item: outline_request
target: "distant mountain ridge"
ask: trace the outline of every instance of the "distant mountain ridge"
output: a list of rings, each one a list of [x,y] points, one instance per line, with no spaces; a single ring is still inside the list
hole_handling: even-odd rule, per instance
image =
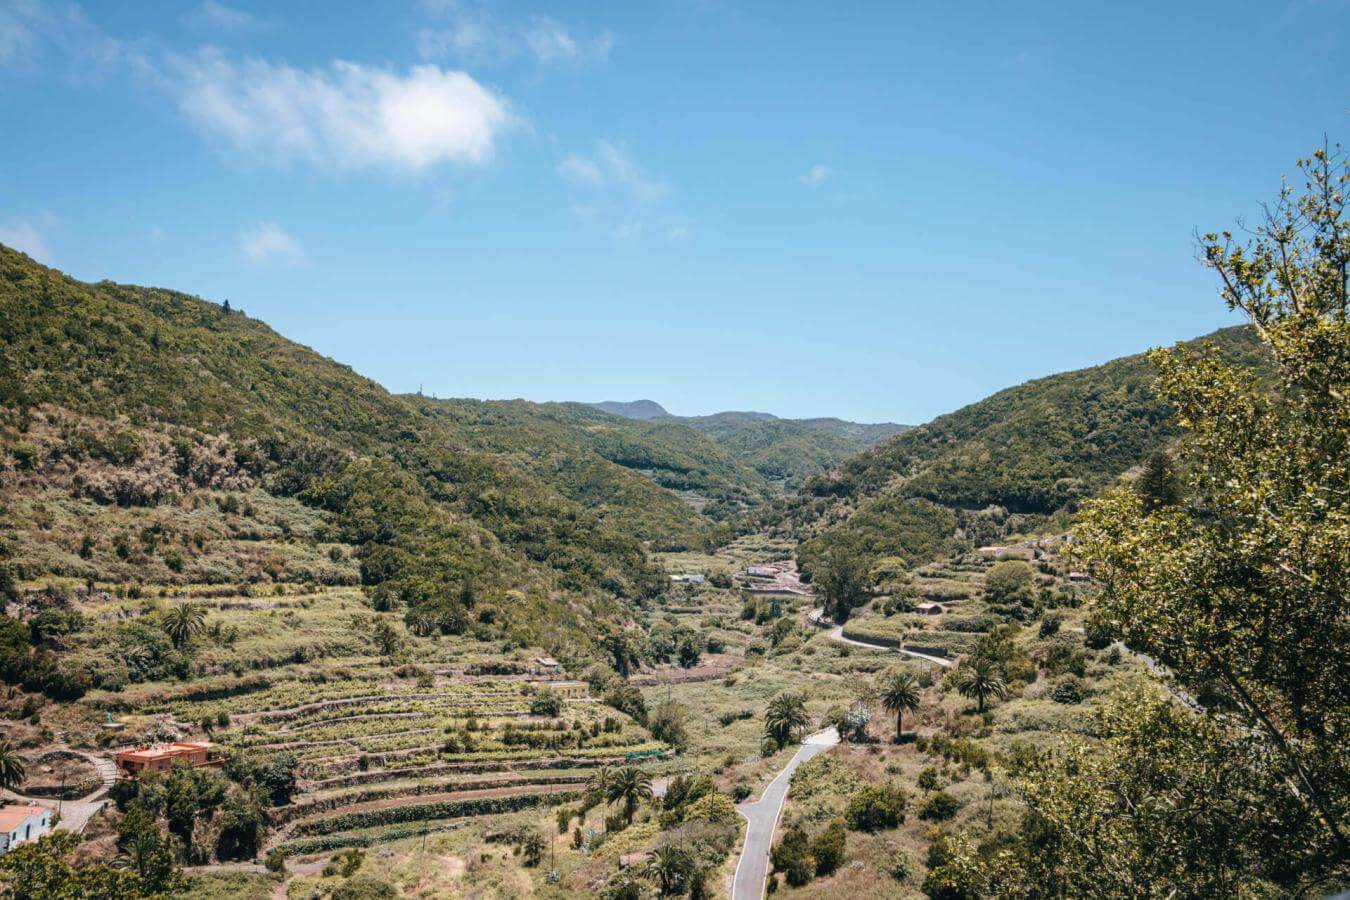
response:
[[[620,417],[639,420],[648,420],[659,417],[666,417],[670,415],[659,403],[646,399],[640,399],[635,401],[605,401],[583,404]]]
[[[911,426],[894,423],[857,423],[831,417],[789,419],[758,411],[726,411],[704,416],[673,416],[655,401],[643,399],[629,402],[609,401],[585,405],[616,415],[647,421],[661,421],[683,424],[710,437],[735,460],[752,468],[764,478],[786,490],[794,490],[806,479],[829,469],[889,438],[908,430]]]

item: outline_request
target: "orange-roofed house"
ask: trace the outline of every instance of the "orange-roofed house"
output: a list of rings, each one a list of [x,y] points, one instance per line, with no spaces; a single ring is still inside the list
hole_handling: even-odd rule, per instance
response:
[[[192,766],[211,765],[215,763],[208,758],[212,743],[203,741],[197,742],[176,742],[152,745],[118,752],[114,758],[120,773],[123,777],[135,777],[147,771],[162,771],[167,770],[176,763]]]
[[[4,853],[20,844],[35,840],[51,831],[52,825],[52,810],[41,806],[31,805],[10,804],[0,807],[0,853]]]

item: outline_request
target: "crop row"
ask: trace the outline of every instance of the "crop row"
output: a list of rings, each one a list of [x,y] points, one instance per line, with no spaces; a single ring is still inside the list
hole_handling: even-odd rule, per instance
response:
[[[580,797],[580,790],[550,792],[546,791],[513,795],[504,797],[486,797],[399,806],[390,808],[349,813],[299,822],[294,831],[299,836],[318,836],[379,826],[393,825],[432,820],[447,819],[512,812],[539,805],[544,802],[559,803]]]
[[[486,790],[501,788],[571,784],[579,784],[588,781],[591,776],[585,772],[560,772],[516,778],[479,778],[445,781],[427,781],[388,787],[375,787],[312,798],[274,809],[272,815],[273,822],[278,824],[346,806],[395,798],[447,793]]]
[[[406,825],[347,832],[297,840],[284,843],[280,847],[289,856],[325,853],[346,848],[367,847],[431,833],[447,831],[463,827],[464,821],[453,821],[437,824]]]

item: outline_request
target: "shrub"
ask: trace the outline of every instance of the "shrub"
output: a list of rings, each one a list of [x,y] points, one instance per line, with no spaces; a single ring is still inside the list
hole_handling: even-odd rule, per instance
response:
[[[286,854],[284,850],[278,847],[269,852],[265,859],[265,866],[268,871],[279,873],[285,871]]]
[[[530,714],[538,716],[556,717],[561,714],[563,706],[562,700],[555,692],[547,690],[538,694],[530,701]]]
[[[869,785],[853,793],[849,799],[845,814],[849,829],[859,831],[873,832],[879,830],[895,828],[905,820],[906,799],[902,790],[896,784],[884,785]]]
[[[930,821],[946,821],[954,817],[961,805],[957,799],[944,791],[937,791],[930,796],[919,813],[919,818]]]
[[[914,870],[914,863],[908,852],[903,849],[897,849],[888,866],[888,872],[895,881],[904,882],[912,877]]]
[[[936,790],[939,786],[938,770],[931,766],[924,769],[920,774],[917,780],[918,787],[926,791]]]
[[[1069,704],[1081,703],[1085,695],[1085,689],[1082,680],[1073,674],[1062,677],[1051,693],[1051,699],[1058,703]]]
[[[800,825],[795,825],[786,832],[780,842],[771,851],[772,870],[784,872],[787,883],[791,886],[796,887],[806,884],[812,877],[815,867],[815,862],[808,837]]]
[[[846,850],[846,832],[843,822],[835,821],[816,837],[812,844],[812,855],[815,860],[816,874],[822,876],[831,874],[843,864]]]

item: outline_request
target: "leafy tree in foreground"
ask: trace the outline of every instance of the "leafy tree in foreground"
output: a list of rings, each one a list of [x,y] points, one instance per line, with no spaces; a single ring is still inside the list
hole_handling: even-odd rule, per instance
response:
[[[1349,753],[1350,615],[1350,324],[1347,319],[1350,224],[1344,215],[1350,168],[1338,149],[1301,162],[1307,189],[1297,197],[1287,187],[1244,246],[1225,233],[1202,238],[1204,259],[1220,276],[1225,301],[1246,314],[1272,357],[1279,380],[1272,390],[1252,371],[1223,364],[1215,355],[1157,351],[1158,390],[1186,432],[1178,451],[1187,479],[1184,503],[1150,508],[1135,490],[1118,490],[1089,506],[1079,530],[1081,553],[1104,587],[1097,610],[1128,644],[1166,666],[1190,695],[1206,697],[1198,711],[1171,699],[1128,697],[1104,711],[1097,744],[1075,742],[1030,772],[1021,789],[1030,809],[1024,850],[984,866],[953,852],[949,874],[984,878],[980,893],[1092,896],[1217,896],[1331,893],[1350,880],[1350,758]]]
[[[903,732],[903,713],[917,711],[921,701],[921,687],[918,679],[912,671],[904,670],[888,674],[880,686],[879,695],[883,708],[896,714],[896,738],[898,742]]]

